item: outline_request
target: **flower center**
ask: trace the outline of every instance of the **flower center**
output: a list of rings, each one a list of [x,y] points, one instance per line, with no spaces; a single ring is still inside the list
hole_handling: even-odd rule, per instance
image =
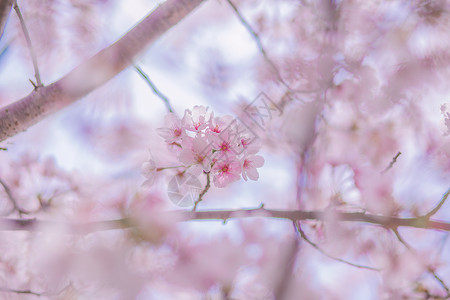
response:
[[[242,140],[241,138],[241,144],[243,147],[247,147],[245,146],[249,145],[249,140],[251,139],[247,139],[243,138]]]
[[[223,174],[224,173],[228,173],[229,169],[229,166],[228,165],[224,165],[221,170]]]
[[[197,163],[202,163],[204,160],[205,156],[203,155],[198,155],[197,153],[196,158]]]
[[[220,148],[222,151],[228,151],[229,149],[230,148],[228,143],[224,142],[223,142]]]
[[[244,159],[243,168],[248,168],[250,165],[250,161],[246,159],[245,161]]]

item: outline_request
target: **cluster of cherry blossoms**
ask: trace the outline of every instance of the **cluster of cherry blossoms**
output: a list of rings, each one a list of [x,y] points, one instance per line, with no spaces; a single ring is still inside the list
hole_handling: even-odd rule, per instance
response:
[[[182,119],[172,112],[165,116],[165,126],[158,129],[159,133],[184,167],[192,174],[196,176],[204,173],[213,178],[214,185],[221,188],[241,178],[255,180],[259,178],[257,168],[262,167],[264,161],[263,157],[257,154],[261,146],[256,136],[242,123],[230,116],[215,117],[213,112],[209,111],[207,107],[201,106],[195,106],[192,111],[187,109]],[[144,163],[143,172],[146,177],[151,179],[153,173],[165,168],[157,168],[154,161]]]

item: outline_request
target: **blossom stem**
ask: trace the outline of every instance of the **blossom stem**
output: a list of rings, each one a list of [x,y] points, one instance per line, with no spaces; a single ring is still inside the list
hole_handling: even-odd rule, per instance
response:
[[[203,200],[203,197],[209,189],[210,187],[210,172],[205,172],[207,178],[207,182],[204,189],[202,191],[199,195],[198,199],[197,200],[194,204],[192,211],[195,212],[198,204]]]
[[[177,166],[165,167],[161,167],[156,169],[156,171],[161,171],[167,169],[171,169],[184,168],[188,168],[191,166],[186,166],[180,165],[182,166]]]
[[[14,4],[14,8],[20,21],[24,35],[25,35],[26,40],[30,53],[32,60],[35,73],[36,82],[36,86],[32,81],[32,83],[36,89],[43,86],[42,82],[41,81],[39,70],[37,62],[37,58],[34,49],[32,45],[31,39],[23,17],[16,0]]]

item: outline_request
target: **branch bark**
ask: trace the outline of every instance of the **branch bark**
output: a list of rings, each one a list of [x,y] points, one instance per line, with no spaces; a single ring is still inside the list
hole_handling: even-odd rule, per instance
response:
[[[7,22],[7,20],[13,5],[15,2],[15,0],[0,0],[0,40],[2,36]]]
[[[180,210],[161,212],[157,212],[158,216],[165,213],[169,219],[175,216],[177,220],[183,221],[198,220],[220,220],[225,221],[229,219],[256,217],[284,219],[292,221],[313,220],[320,220],[325,221],[329,220],[331,216],[335,220],[346,222],[358,222],[378,225],[390,229],[395,229],[399,227],[408,227],[437,230],[446,231],[450,231],[450,222],[430,220],[423,217],[409,218],[402,218],[390,216],[384,216],[362,213],[333,212],[323,211],[279,210],[271,210],[263,208],[257,208],[255,209],[227,210],[207,211],[192,211]],[[71,233],[81,234],[100,231],[131,228],[136,226],[136,222],[131,218],[126,218],[85,223],[72,223],[31,219],[20,219],[0,218],[0,231],[44,231],[48,229],[54,230],[56,228],[65,229]]]
[[[180,21],[204,0],[168,0],[147,16],[120,39],[110,46],[104,49],[83,63],[59,80],[48,86],[39,88],[24,98],[5,107],[0,110],[0,142],[26,129],[53,113],[65,107],[99,87],[108,81],[131,64],[137,55],[164,33]]]

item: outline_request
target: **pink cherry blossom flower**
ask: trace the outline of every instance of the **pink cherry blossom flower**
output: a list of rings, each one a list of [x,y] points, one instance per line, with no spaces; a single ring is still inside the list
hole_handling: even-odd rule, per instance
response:
[[[240,179],[241,167],[239,161],[235,160],[218,160],[215,164],[212,170],[213,173],[215,173],[213,179],[215,186],[221,188],[226,186],[231,183]]]
[[[203,171],[210,172],[211,166],[209,157],[211,154],[211,148],[208,144],[206,138],[203,136],[196,136],[195,138],[187,137],[183,139],[182,146],[183,149],[180,153],[178,159],[186,166],[192,165],[190,172],[195,175],[199,175]]]
[[[238,152],[238,145],[236,137],[233,133],[228,131],[223,131],[220,135],[212,137],[212,143],[215,150],[220,151],[220,155],[232,156],[236,156]]]
[[[149,187],[153,185],[156,177],[157,170],[155,161],[152,159],[148,160],[150,161],[144,163],[141,168],[141,172],[142,174],[146,179],[146,180],[143,184],[143,186]]]
[[[255,181],[258,180],[259,176],[257,169],[258,168],[262,167],[264,163],[264,159],[262,156],[258,155],[252,155],[242,158],[241,162],[242,166],[242,176],[246,182],[248,178]]]
[[[208,108],[204,106],[194,106],[193,110],[186,109],[182,120],[184,126],[187,130],[195,132],[199,132],[208,127],[212,117],[213,116],[211,112],[208,112]]]
[[[224,115],[226,116],[219,117],[215,117],[211,119],[211,123],[210,126],[207,131],[209,132],[220,133],[228,127],[233,120],[233,117],[229,115]]]
[[[164,121],[165,127],[157,129],[159,133],[159,135],[163,137],[164,138],[166,143],[171,144],[173,145],[174,143],[179,144],[184,136],[186,136],[186,133],[181,121],[174,113],[169,113],[169,114],[165,116]]]
[[[244,134],[239,137],[238,142],[238,148],[237,153],[241,153],[245,151],[246,154],[256,154],[260,149],[262,145],[261,146],[261,141],[255,137],[249,134]]]

